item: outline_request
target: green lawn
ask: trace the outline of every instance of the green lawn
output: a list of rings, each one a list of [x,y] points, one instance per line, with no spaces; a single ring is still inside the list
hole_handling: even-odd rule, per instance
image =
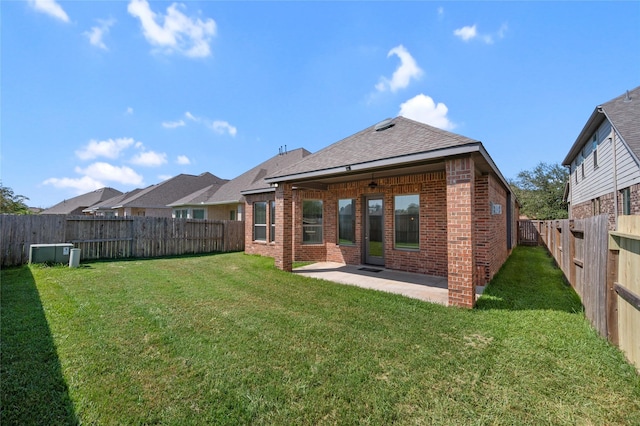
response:
[[[272,259],[236,254],[164,259],[88,263],[77,269],[35,266],[1,270],[1,424],[222,424],[628,424],[640,424],[640,378],[618,350],[600,339],[584,319],[576,295],[562,283],[561,275],[541,248],[518,248],[473,310],[448,308],[398,296],[293,275],[274,269]]]

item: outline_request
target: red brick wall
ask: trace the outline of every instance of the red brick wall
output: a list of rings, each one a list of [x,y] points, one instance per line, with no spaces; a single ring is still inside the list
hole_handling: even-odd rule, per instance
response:
[[[398,177],[377,179],[378,187],[372,190],[368,186],[370,180],[331,185],[324,191],[301,190],[294,193],[294,217],[302,217],[302,201],[306,199],[316,199],[323,200],[324,214],[324,244],[302,244],[302,225],[300,220],[294,220],[295,233],[294,242],[295,261],[331,261],[352,264],[363,264],[363,209],[365,195],[382,195],[384,202],[385,246],[384,250],[385,264],[386,268],[446,277],[448,272],[446,239],[447,233],[446,206],[446,187],[444,171]],[[420,251],[394,249],[394,196],[402,194],[418,194],[420,198]],[[356,199],[355,222],[356,245],[337,245],[337,229],[338,199]]]
[[[277,265],[293,261],[330,261],[352,264],[363,263],[363,242],[364,200],[367,195],[382,195],[385,205],[385,268],[448,277],[454,294],[449,304],[464,306],[473,306],[475,288],[468,283],[485,285],[499,269],[508,256],[506,228],[507,216],[507,192],[493,175],[476,176],[473,161],[468,157],[447,162],[447,172],[443,171],[377,179],[378,187],[373,189],[368,188],[369,179],[353,182],[329,185],[327,190],[296,190],[291,193],[292,206],[290,214],[283,212],[283,201],[287,196],[283,188],[278,188],[275,193],[248,195],[245,209],[246,253],[275,257]],[[394,195],[419,194],[420,204],[420,251],[394,249]],[[253,242],[253,201],[272,201],[276,198],[276,223],[291,227],[293,235],[280,235],[282,226],[277,226],[276,243]],[[323,200],[324,243],[319,244],[302,244],[302,201],[306,199]],[[355,199],[355,245],[337,245],[338,199]],[[502,214],[491,215],[491,203],[501,204]],[[291,247],[290,251],[284,250],[278,245],[283,241]]]
[[[269,193],[259,194],[245,196],[245,253],[263,255],[261,256],[275,257],[276,253],[276,245],[272,242],[268,242],[270,229],[270,215],[269,202],[275,199],[274,192]],[[267,201],[267,242],[259,241],[253,241],[253,203],[260,201]],[[283,223],[278,221],[278,212],[282,209],[278,209],[276,204],[276,223]]]
[[[477,280],[477,285],[486,285],[505,262],[510,252],[507,246],[507,191],[494,176],[486,175],[476,176],[475,182],[474,219],[476,230],[476,266],[478,275]],[[500,204],[502,212],[498,214],[491,214],[491,204]]]
[[[448,258],[448,292],[449,306],[473,307],[475,303],[475,286],[477,278],[477,274],[475,262],[475,226],[473,222],[474,213],[475,189],[475,166],[472,158],[468,156],[446,161],[447,200]]]

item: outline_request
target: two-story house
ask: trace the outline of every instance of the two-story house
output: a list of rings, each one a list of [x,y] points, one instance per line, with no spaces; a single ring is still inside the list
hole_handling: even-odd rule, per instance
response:
[[[638,87],[596,107],[564,160],[563,165],[570,167],[570,180],[568,185],[567,200],[569,207],[569,217],[574,220],[602,214],[609,214],[609,229],[616,229],[617,217],[621,215],[640,214],[640,87]]]

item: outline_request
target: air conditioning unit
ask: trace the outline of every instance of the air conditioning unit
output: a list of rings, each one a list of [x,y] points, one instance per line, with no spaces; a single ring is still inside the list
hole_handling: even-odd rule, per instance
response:
[[[60,243],[56,244],[31,244],[29,254],[29,263],[57,263],[68,264],[69,262],[71,251],[75,246],[71,243]]]

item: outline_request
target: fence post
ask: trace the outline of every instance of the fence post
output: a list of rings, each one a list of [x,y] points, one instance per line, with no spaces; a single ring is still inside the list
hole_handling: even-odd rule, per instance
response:
[[[606,296],[606,307],[607,339],[613,344],[617,346],[619,345],[618,325],[618,318],[617,295],[615,291],[615,284],[618,280],[618,268],[619,250],[609,250],[608,253],[607,265]]]

